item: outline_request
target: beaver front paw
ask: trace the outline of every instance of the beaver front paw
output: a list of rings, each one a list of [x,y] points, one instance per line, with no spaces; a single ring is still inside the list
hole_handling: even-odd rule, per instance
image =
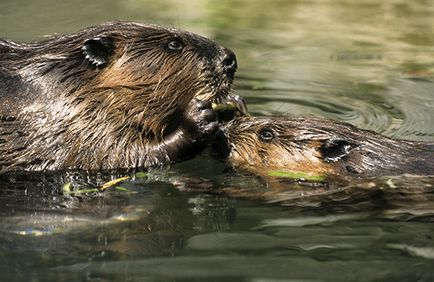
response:
[[[183,116],[184,120],[182,124],[185,129],[187,133],[193,141],[204,141],[212,139],[218,130],[218,125],[217,116],[216,112],[212,109],[212,105],[210,101],[204,101],[193,99],[189,104]]]

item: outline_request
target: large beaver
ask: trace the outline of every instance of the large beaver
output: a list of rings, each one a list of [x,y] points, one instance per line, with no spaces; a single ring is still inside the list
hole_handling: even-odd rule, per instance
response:
[[[126,22],[112,22],[89,28],[69,35],[59,36],[38,43],[26,44],[0,39],[0,171],[11,170],[55,170],[70,169],[99,170],[125,168],[148,168],[190,157],[200,151],[218,128],[211,105],[212,100],[219,102],[229,94],[237,63],[233,52],[203,37],[188,32],[151,25]]]
[[[268,175],[273,172],[298,172],[321,175],[337,175],[359,177],[366,177],[380,175],[396,175],[406,173],[424,175],[434,175],[434,144],[413,141],[395,140],[367,130],[361,130],[349,124],[330,120],[313,118],[267,117],[250,117],[246,116],[236,118],[223,127],[223,133],[215,144],[218,153],[227,158],[229,164],[235,168],[252,172],[262,175]]]

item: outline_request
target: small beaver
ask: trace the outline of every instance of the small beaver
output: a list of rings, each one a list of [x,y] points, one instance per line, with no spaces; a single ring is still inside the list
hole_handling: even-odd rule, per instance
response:
[[[71,34],[54,37],[44,41],[29,44],[0,39],[0,171],[13,170],[61,170],[68,169],[101,170],[155,167],[167,163],[191,157],[202,150],[218,129],[215,112],[211,108],[211,102],[220,102],[230,95],[231,86],[237,66],[235,54],[230,50],[221,46],[206,38],[184,31],[152,25],[128,22],[110,22]]]
[[[245,116],[236,118],[223,127],[223,131],[214,148],[220,156],[224,156],[232,167],[253,172],[260,175],[270,175],[270,172],[298,172],[321,175],[336,175],[356,177],[367,177],[381,175],[396,175],[406,173],[424,175],[434,175],[434,144],[413,141],[395,140],[367,130],[359,129],[349,124],[330,120],[314,118],[266,117],[251,117]]]

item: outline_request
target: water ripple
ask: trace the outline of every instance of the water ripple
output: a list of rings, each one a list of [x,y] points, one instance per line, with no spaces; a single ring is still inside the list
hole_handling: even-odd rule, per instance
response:
[[[368,129],[383,133],[390,134],[398,129],[404,121],[403,116],[398,109],[392,107],[390,108],[383,105],[375,105],[363,100],[353,98],[329,97],[325,97],[321,94],[291,91],[274,90],[272,93],[262,94],[263,97],[247,96],[246,99],[250,110],[253,114],[260,115],[299,115],[310,116],[310,115],[338,120],[350,123],[359,127]]]
[[[318,81],[294,80],[282,81],[276,80],[268,81],[263,78],[243,76],[237,86],[240,94],[245,97],[252,115],[298,115],[323,117],[350,123],[358,127],[370,130],[397,138],[432,141],[434,136],[432,125],[434,121],[434,103],[432,99],[430,89],[434,89],[433,83],[428,81],[400,80],[393,81],[388,89],[382,85],[359,84],[351,85],[347,82],[340,81],[334,85]]]

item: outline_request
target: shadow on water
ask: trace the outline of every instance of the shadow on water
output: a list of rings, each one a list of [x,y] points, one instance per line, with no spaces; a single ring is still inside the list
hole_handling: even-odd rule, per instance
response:
[[[434,177],[401,176],[349,181],[345,179],[326,185],[282,179],[264,179],[249,175],[225,171],[223,165],[206,157],[199,158],[148,174],[134,175],[103,192],[71,193],[64,186],[93,191],[104,183],[125,175],[71,173],[56,175],[26,175],[0,180],[0,280],[13,281],[268,281],[432,281],[434,253]],[[256,115],[311,115],[344,121],[397,138],[434,141],[434,58],[433,54],[434,6],[431,1],[280,1],[214,1],[204,0],[187,1],[171,0],[86,1],[21,0],[0,2],[0,36],[23,41],[37,40],[48,34],[69,32],[104,21],[116,19],[134,20],[184,28],[212,38],[236,52],[239,66],[235,82],[236,91],[246,98],[250,111]]]

